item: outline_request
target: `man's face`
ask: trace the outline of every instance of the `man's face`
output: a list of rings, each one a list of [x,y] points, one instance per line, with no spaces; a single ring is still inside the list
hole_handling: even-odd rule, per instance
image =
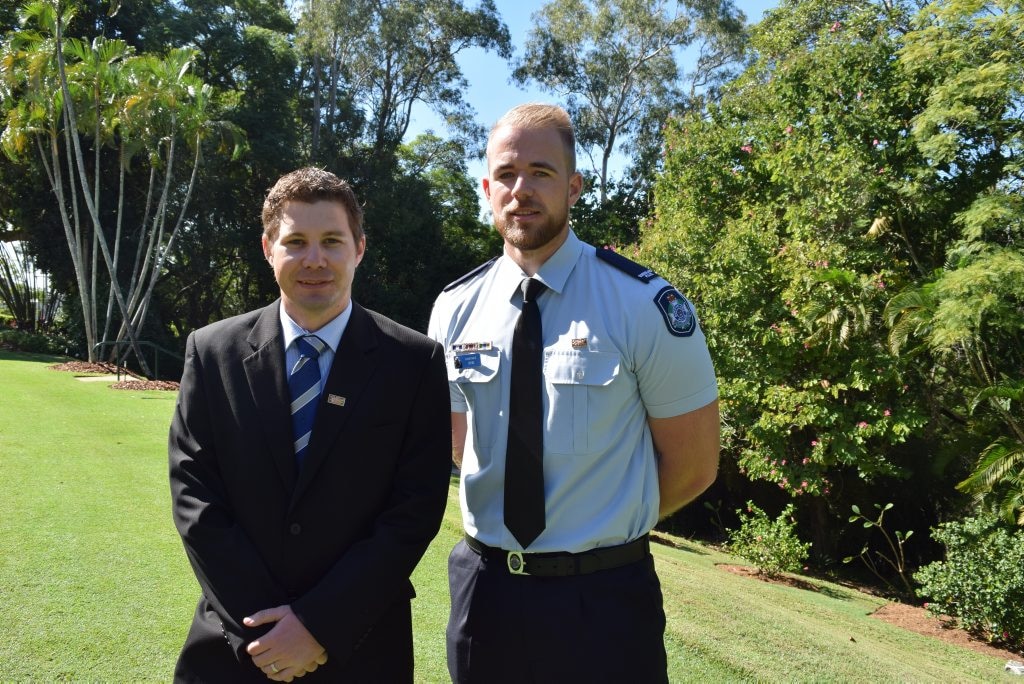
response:
[[[289,201],[284,206],[277,238],[272,242],[263,236],[263,251],[274,270],[275,278],[280,288],[285,310],[294,321],[307,330],[316,331],[346,309],[351,297],[351,288],[356,268],[365,253],[365,239],[356,241],[351,230],[347,213],[341,203],[330,201],[319,201],[312,203]]]
[[[502,126],[494,132],[487,149],[488,172],[483,181],[483,190],[490,203],[496,227],[508,246],[522,252],[543,252],[546,257],[560,246],[567,234],[569,209],[579,197],[582,190],[582,176],[577,172],[569,172],[567,155],[558,131],[553,128],[529,129]]]

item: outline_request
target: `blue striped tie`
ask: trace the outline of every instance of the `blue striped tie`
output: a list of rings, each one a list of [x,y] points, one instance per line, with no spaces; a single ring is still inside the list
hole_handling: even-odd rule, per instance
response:
[[[326,344],[314,335],[307,335],[294,340],[300,356],[289,376],[289,387],[292,398],[291,407],[294,440],[294,448],[297,465],[301,468],[309,443],[321,392],[320,379],[319,357]]]

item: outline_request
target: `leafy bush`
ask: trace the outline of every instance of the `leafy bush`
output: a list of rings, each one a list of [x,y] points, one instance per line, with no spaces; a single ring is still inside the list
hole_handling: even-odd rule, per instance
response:
[[[31,353],[56,354],[65,354],[70,345],[69,341],[61,337],[49,334],[34,333],[16,329],[0,330],[0,348]]]
[[[812,543],[802,543],[795,533],[796,523],[792,516],[794,505],[789,503],[774,521],[770,520],[764,511],[748,500],[746,512],[737,510],[741,522],[740,529],[729,531],[729,547],[731,552],[754,565],[760,573],[770,576],[776,576],[784,572],[799,572],[807,555]]]
[[[993,641],[999,641],[1011,646],[1024,644],[1024,529],[1010,527],[990,514],[943,524],[933,530],[932,537],[946,546],[946,558],[923,567],[914,577],[922,585],[918,592],[921,597],[931,599],[926,605],[931,613],[955,618],[962,627]]]

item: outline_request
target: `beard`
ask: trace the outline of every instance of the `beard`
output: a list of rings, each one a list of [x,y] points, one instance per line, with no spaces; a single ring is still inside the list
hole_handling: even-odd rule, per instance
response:
[[[556,213],[548,214],[546,220],[529,226],[519,225],[507,211],[495,216],[494,223],[496,228],[507,244],[521,251],[531,251],[539,249],[556,239],[567,225],[568,217],[568,207]],[[519,209],[528,207],[516,207]]]

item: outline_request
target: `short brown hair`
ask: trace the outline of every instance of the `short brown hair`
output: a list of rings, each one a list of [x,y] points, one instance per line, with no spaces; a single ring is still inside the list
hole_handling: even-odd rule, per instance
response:
[[[271,243],[277,238],[284,206],[289,201],[312,203],[323,200],[337,202],[344,207],[354,239],[358,242],[363,238],[363,211],[352,188],[348,182],[325,170],[313,167],[304,167],[281,177],[270,190],[263,205],[262,220],[264,235]]]
[[[576,173],[576,165],[575,134],[571,120],[567,112],[559,106],[539,103],[528,103],[514,107],[503,115],[494,125],[491,129],[488,140],[488,146],[495,133],[501,127],[530,129],[553,128],[558,132],[563,142],[568,162],[568,170],[570,174]]]

